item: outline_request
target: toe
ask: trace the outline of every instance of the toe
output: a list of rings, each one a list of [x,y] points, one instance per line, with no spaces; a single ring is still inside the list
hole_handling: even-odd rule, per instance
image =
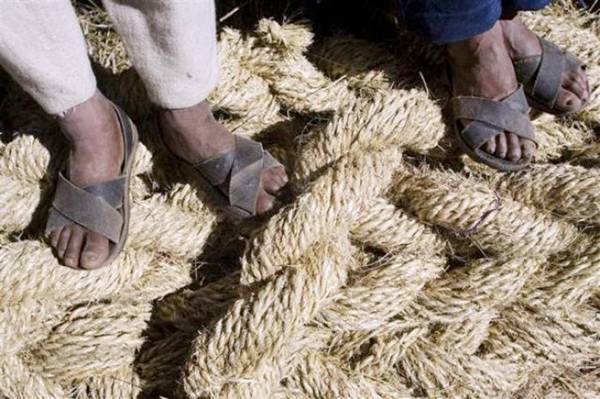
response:
[[[71,233],[68,245],[63,258],[63,261],[66,266],[73,268],[79,268],[79,261],[84,240],[85,236],[85,233],[83,229],[77,226],[72,226]]]
[[[67,226],[62,229],[56,248],[58,255],[60,259],[64,259],[64,256],[67,249],[71,234],[71,230],[72,226]]]
[[[585,86],[584,84],[580,83],[579,79],[575,76],[573,76],[573,78],[566,81],[563,87],[577,96],[580,100],[584,99],[586,95],[586,91]]]
[[[288,181],[288,178],[284,168],[282,167],[274,167],[263,171],[261,178],[262,180],[262,185],[266,192],[272,195],[277,195],[278,191],[286,185]]]
[[[496,144],[495,155],[498,157],[503,159],[506,158],[507,150],[507,144],[506,135],[502,133],[496,136]]]
[[[109,244],[107,239],[99,234],[94,232],[88,232],[83,250],[81,254],[80,263],[81,267],[87,270],[91,270],[99,268],[108,257],[109,253]]]
[[[509,161],[515,162],[521,159],[521,144],[518,136],[512,133],[507,133],[507,153]]]
[[[587,77],[586,69],[584,65],[581,65],[576,71],[576,75],[581,84],[586,85],[588,80]]]
[[[589,86],[589,82],[587,76],[583,70],[581,68],[581,72],[577,74],[577,80],[579,84],[583,89],[584,91],[584,95],[582,98],[583,102],[587,102],[589,99],[590,91]]]
[[[51,246],[57,250],[58,250],[58,245],[62,229],[56,229],[51,232],[49,237]]]
[[[522,148],[522,155],[524,159],[530,160],[535,152],[536,148],[536,146],[534,142],[530,140],[524,139],[521,146]]]
[[[559,92],[557,100],[557,104],[560,108],[570,112],[577,110],[581,107],[581,101],[579,97],[575,93],[570,90],[568,90],[563,87],[559,88]]]
[[[275,204],[275,197],[271,195],[264,191],[262,191],[257,198],[256,211],[258,215],[266,213],[273,209]]]
[[[496,150],[496,142],[495,138],[491,138],[493,139],[489,139],[484,145],[484,150],[490,154],[494,154]]]

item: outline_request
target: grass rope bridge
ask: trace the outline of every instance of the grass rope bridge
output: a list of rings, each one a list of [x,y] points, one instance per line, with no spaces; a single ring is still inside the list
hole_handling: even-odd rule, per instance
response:
[[[262,19],[252,31],[224,27],[220,33],[221,82],[210,98],[218,117],[231,131],[259,139],[289,168],[293,192],[285,207],[266,220],[231,224],[210,206],[184,166],[173,164],[155,140],[156,127],[142,86],[128,64],[122,45],[99,11],[83,10],[80,15],[103,91],[121,105],[139,122],[143,144],[135,166],[130,240],[120,259],[108,268],[83,274],[60,266],[40,236],[57,171],[67,154],[57,128],[14,84],[0,76],[6,95],[1,105],[0,186],[0,397],[12,398],[358,398],[441,397],[591,398],[600,396],[600,174],[598,167],[600,120],[600,23],[597,15],[578,12],[560,0],[542,13],[524,15],[531,28],[571,51],[587,63],[592,93],[588,108],[568,120],[545,116],[534,121],[541,141],[533,168],[514,174],[497,174],[456,154],[442,110],[448,94],[439,77],[443,68],[439,51],[402,34],[394,45],[377,44],[348,36],[315,38],[309,25]]]

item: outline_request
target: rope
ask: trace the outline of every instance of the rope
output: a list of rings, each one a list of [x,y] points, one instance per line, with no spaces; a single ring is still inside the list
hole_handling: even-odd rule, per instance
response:
[[[587,61],[592,95],[588,108],[567,120],[544,116],[535,121],[540,143],[534,167],[515,174],[496,173],[455,155],[442,111],[447,93],[441,84],[441,52],[402,37],[394,48],[344,36],[316,40],[308,24],[262,20],[252,33],[225,27],[220,34],[221,83],[209,98],[220,121],[233,132],[259,139],[289,167],[293,194],[290,202],[267,220],[235,223],[225,220],[207,201],[199,185],[190,179],[190,169],[168,159],[155,141],[156,127],[139,78],[131,71],[98,77],[102,89],[139,121],[143,142],[134,167],[130,237],[124,252],[111,267],[84,273],[61,267],[40,234],[56,174],[68,154],[56,128],[22,92],[10,87],[1,108],[15,131],[0,146],[0,396],[11,398],[128,398],[132,397],[309,398],[474,397],[591,397],[598,396],[600,276],[600,177],[594,161],[599,152],[593,136],[600,120],[600,47],[598,27],[564,4],[553,4],[546,13],[526,14],[523,19],[538,32]],[[80,14],[94,59],[113,69],[128,65],[117,37],[110,30],[97,37],[91,33],[103,23],[101,10]],[[113,42],[113,52],[94,39]]]

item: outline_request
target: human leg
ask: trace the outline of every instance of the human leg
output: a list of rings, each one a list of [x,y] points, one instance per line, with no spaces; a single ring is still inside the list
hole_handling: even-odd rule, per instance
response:
[[[96,81],[90,65],[83,36],[71,3],[67,0],[50,0],[44,1],[24,0],[3,3],[0,12],[0,64],[13,78],[28,93],[50,114],[57,114],[88,100],[96,90]]]
[[[44,1],[24,0],[7,2],[2,5],[0,13],[0,63],[9,73],[42,107],[47,113],[55,115],[60,126],[70,144],[69,161],[65,172],[71,182],[80,187],[86,187],[116,177],[119,173],[123,152],[123,145],[117,119],[112,104],[97,91],[95,78],[90,65],[83,36],[70,0],[50,0]],[[100,234],[73,223],[69,223],[47,232],[51,242],[63,263],[71,267],[95,268],[107,258],[109,245],[108,240]]]
[[[523,62],[535,65],[542,55],[542,45],[535,33],[528,29],[518,16],[518,12],[540,10],[549,4],[551,0],[503,0],[503,10],[504,16],[502,24],[506,45],[509,51],[511,58],[515,64],[518,72],[523,70]],[[560,81],[555,81],[558,85],[553,103],[543,107],[545,111],[556,113],[564,113],[575,112],[582,108],[589,98],[589,83],[583,66],[572,57],[560,57],[564,59],[557,61],[564,63],[563,67],[554,72],[561,74]],[[528,74],[524,73],[517,73],[521,80],[525,80]]]
[[[501,102],[517,90],[518,84],[513,67],[504,42],[499,21],[503,13],[502,0],[399,0],[401,15],[407,26],[428,41],[446,46],[447,57],[452,84],[453,97],[475,97]],[[514,162],[518,162],[528,159],[535,149],[535,144],[511,132],[501,130],[481,146],[481,150],[497,158]],[[469,125],[473,120],[462,120],[460,129]]]
[[[144,82],[152,102],[160,108],[159,113],[163,136],[166,146],[179,157],[193,165],[235,150],[235,137],[215,120],[205,99],[217,83],[218,67],[214,0],[190,0],[169,2],[153,0],[104,0],[105,5],[117,30],[124,40],[126,48],[136,69]],[[263,169],[261,177],[261,187],[258,193],[256,208],[258,215],[272,208],[277,193],[288,180],[282,166]]]

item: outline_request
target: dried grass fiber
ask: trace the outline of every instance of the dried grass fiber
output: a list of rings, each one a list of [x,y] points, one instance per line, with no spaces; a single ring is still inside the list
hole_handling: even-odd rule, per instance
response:
[[[79,11],[104,91],[127,109],[139,123],[144,144],[135,166],[130,242],[121,256],[110,268],[83,274],[60,266],[40,236],[56,172],[66,157],[66,147],[56,128],[14,84],[2,77],[0,87],[7,94],[1,106],[0,189],[0,397],[17,398],[297,398],[519,397],[526,398],[600,398],[600,175],[596,137],[600,130],[600,35],[598,15],[579,12],[559,1],[543,12],[524,16],[529,26],[587,61],[592,93],[589,108],[567,120],[545,116],[536,120],[541,146],[533,169],[510,175],[493,172],[455,154],[442,111],[448,93],[439,80],[443,68],[439,51],[403,35],[393,44],[382,45],[344,36],[315,39],[309,25],[262,19],[254,31],[223,28],[220,33],[221,83],[211,97],[217,115],[231,131],[259,139],[286,163],[291,173],[293,194],[286,205],[268,220],[231,224],[209,206],[186,169],[170,161],[156,144],[156,131],[142,87],[128,64],[124,50],[100,10],[83,9]]]

